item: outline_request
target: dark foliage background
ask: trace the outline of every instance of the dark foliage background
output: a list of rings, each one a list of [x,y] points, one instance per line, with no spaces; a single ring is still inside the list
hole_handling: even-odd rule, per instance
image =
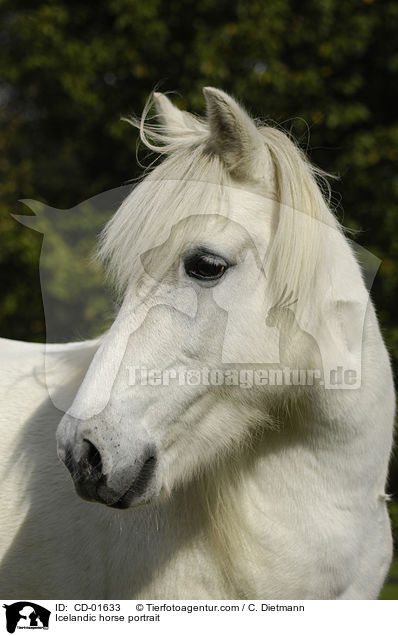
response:
[[[0,0],[0,289],[0,332],[3,337],[43,341],[45,330],[38,271],[42,235],[18,224],[9,213],[27,214],[19,198],[35,198],[57,208],[67,208],[125,182],[139,173],[135,159],[136,133],[119,116],[140,113],[151,90],[160,82],[161,91],[175,90],[177,106],[201,113],[204,107],[202,87],[210,84],[235,94],[254,116],[271,118],[293,132],[318,166],[341,177],[332,184],[337,215],[347,227],[358,230],[355,240],[383,260],[372,293],[395,369],[398,361],[398,328],[395,320],[398,279],[396,260],[398,249],[398,110],[398,3],[394,0],[191,0],[99,0],[95,3],[72,0]],[[398,467],[393,463],[390,491],[398,494]]]

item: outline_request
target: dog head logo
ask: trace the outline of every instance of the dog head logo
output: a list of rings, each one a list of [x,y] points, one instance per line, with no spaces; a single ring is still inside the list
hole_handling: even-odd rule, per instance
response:
[[[8,633],[15,633],[16,628],[23,629],[48,629],[49,619],[51,612],[47,609],[39,605],[29,601],[21,601],[8,605],[4,604],[3,606],[6,611],[6,625]]]

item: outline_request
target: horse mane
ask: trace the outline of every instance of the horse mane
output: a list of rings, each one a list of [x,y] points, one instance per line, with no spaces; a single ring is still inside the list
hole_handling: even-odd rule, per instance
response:
[[[262,153],[271,155],[275,175],[265,174],[260,182],[241,182],[233,177],[211,145],[209,124],[206,119],[187,113],[181,113],[183,120],[165,122],[160,115],[147,117],[154,100],[149,99],[140,119],[131,118],[126,121],[139,129],[141,143],[158,156],[144,172],[143,178],[136,186],[104,229],[100,237],[98,253],[99,259],[106,264],[108,276],[121,296],[131,277],[138,272],[138,257],[159,242],[158,237],[160,230],[173,227],[183,216],[197,215],[199,210],[214,210],[214,196],[224,196],[230,187],[250,191],[277,202],[279,209],[278,221],[272,244],[268,249],[265,266],[272,273],[270,293],[277,299],[286,289],[298,298],[297,313],[305,306],[328,260],[328,247],[323,229],[326,225],[341,232],[339,224],[330,209],[330,189],[327,179],[329,175],[311,164],[297,144],[278,128],[257,123],[257,128],[264,141]],[[259,156],[259,166],[264,158]]]

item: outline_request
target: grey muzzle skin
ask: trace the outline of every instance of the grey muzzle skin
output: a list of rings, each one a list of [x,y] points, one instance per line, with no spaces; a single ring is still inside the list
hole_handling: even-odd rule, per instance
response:
[[[80,422],[66,415],[61,422],[57,432],[58,450],[58,455],[71,474],[77,492],[84,500],[102,503],[111,507],[123,509],[149,501],[154,494],[154,478],[156,463],[156,454],[154,445],[142,440],[136,441],[131,453],[123,452],[122,441],[116,444],[110,444],[108,440],[92,433],[93,426],[88,426],[88,422]]]

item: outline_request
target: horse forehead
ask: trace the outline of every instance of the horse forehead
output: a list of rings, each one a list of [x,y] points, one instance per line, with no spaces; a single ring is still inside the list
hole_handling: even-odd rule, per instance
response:
[[[220,205],[219,214],[227,219],[224,230],[219,234],[224,236],[233,244],[247,244],[249,238],[262,260],[263,260],[271,239],[273,223],[277,207],[276,201],[267,197],[248,191],[243,190],[236,188],[228,188],[228,196],[224,198]]]
[[[258,223],[267,219],[272,220],[272,216],[275,210],[275,200],[250,190],[228,186],[224,186],[222,190],[217,193],[214,200],[214,212],[219,215],[224,217],[241,225],[249,231],[253,229],[258,229]]]
[[[180,233],[187,239],[191,238],[197,241],[209,239],[226,241],[233,247],[239,248],[251,241],[262,258],[271,238],[273,223],[278,204],[275,200],[252,191],[237,187],[206,184],[213,195],[203,204],[198,204],[196,209],[190,204],[179,214],[178,219],[170,219],[159,229],[156,244],[161,236],[166,244],[168,238],[173,237],[177,239]],[[190,184],[187,184],[186,193],[186,198],[188,202],[191,195]]]

